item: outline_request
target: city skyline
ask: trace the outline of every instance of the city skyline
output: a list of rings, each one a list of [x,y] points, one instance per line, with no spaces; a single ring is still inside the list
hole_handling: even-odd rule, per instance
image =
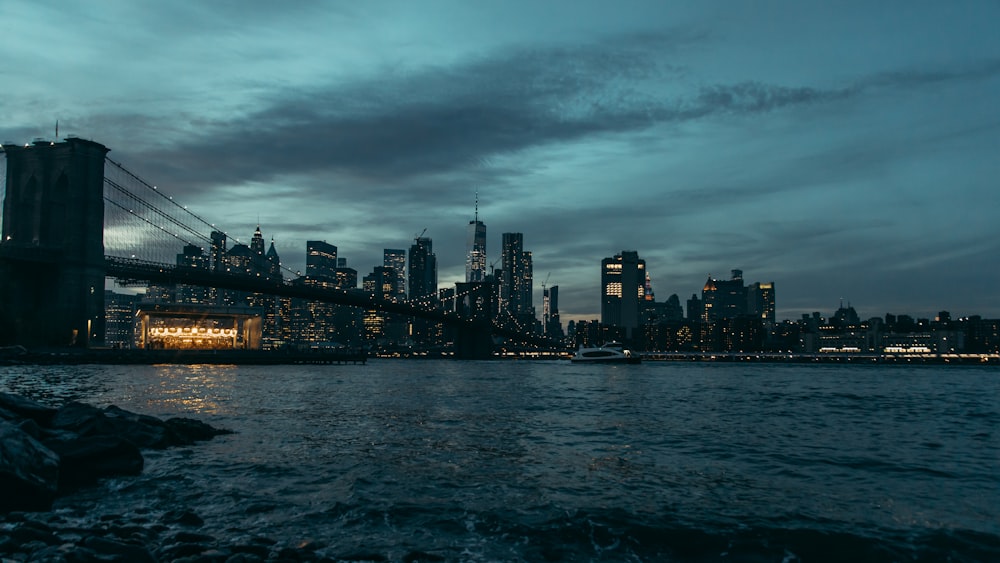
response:
[[[487,264],[500,259],[500,232],[523,232],[538,278],[559,286],[562,321],[600,317],[600,259],[626,249],[640,252],[661,301],[674,292],[683,300],[700,289],[706,277],[737,269],[779,285],[778,320],[833,310],[842,297],[864,317],[895,313],[931,317],[938,311],[999,317],[994,210],[1000,198],[992,188],[1000,171],[994,152],[1000,133],[1000,39],[992,29],[1000,10],[995,3],[770,4],[766,10],[721,4],[629,3],[613,9],[578,3],[468,5],[444,2],[421,6],[376,2],[360,6],[247,4],[204,6],[120,5],[68,6],[53,2],[9,2],[0,8],[0,31],[7,40],[0,141],[23,143],[38,137],[73,134],[107,144],[113,156],[206,216],[216,218],[241,241],[259,222],[287,266],[304,272],[306,240],[327,240],[362,274],[383,263],[384,248],[408,248],[422,229],[433,240],[440,288],[465,279],[466,231],[478,190],[480,219],[489,226]]]

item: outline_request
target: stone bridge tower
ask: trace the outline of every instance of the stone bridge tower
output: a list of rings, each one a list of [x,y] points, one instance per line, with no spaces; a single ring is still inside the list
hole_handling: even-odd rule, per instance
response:
[[[21,344],[29,347],[100,346],[104,338],[104,207],[103,192],[105,156],[110,150],[98,143],[70,137],[63,142],[37,141],[28,146],[2,145],[7,162],[6,189],[2,205],[2,236],[0,240],[0,345]]]

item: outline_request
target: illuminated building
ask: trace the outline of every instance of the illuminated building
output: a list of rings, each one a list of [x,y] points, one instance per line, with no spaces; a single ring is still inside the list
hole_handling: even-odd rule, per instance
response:
[[[338,250],[336,246],[322,241],[307,241],[306,272],[306,276],[313,279],[331,281],[336,278],[336,271],[338,267]]]
[[[486,252],[486,225],[478,219],[478,195],[477,193],[475,219],[469,223],[467,241],[466,282],[481,282],[485,281],[487,275]]]
[[[136,346],[143,349],[206,350],[232,350],[236,349],[255,350],[262,349],[262,326],[259,311],[248,307],[191,306],[186,305],[141,303],[136,314]]]
[[[392,267],[379,266],[374,268],[372,273],[363,278],[363,292],[374,295],[377,299],[388,300],[395,298],[397,291],[396,287],[397,279],[396,272]],[[364,312],[363,322],[365,339],[370,341],[382,339],[387,336],[386,329],[390,316],[380,310],[369,309]]]
[[[178,284],[174,292],[173,302],[191,304],[212,304],[210,289],[202,286]],[[182,253],[176,256],[176,265],[180,267],[204,270],[209,270],[209,257],[205,255],[200,247],[190,244],[183,247]]]
[[[640,312],[640,303],[645,300],[646,265],[644,260],[639,258],[637,251],[622,251],[621,253],[602,261],[601,284],[601,324],[618,327],[624,330],[627,338],[631,338],[639,326]]]
[[[107,347],[125,349],[134,347],[135,333],[134,320],[136,307],[141,296],[133,294],[122,294],[109,290],[105,290],[105,313],[106,321],[104,342]]]
[[[766,327],[769,329],[774,327],[776,323],[775,293],[775,287],[774,282],[756,282],[749,287],[748,292],[748,313],[758,316]]]
[[[396,280],[395,284],[396,290],[395,297],[400,300],[406,300],[406,253],[404,249],[384,249],[383,254],[383,266],[390,268],[395,272]]]
[[[506,322],[511,320],[524,329],[530,330],[535,322],[535,313],[533,305],[533,269],[531,253],[523,250],[523,233],[503,233],[501,258],[502,262],[501,274],[499,282],[500,291],[499,306],[502,320]]]

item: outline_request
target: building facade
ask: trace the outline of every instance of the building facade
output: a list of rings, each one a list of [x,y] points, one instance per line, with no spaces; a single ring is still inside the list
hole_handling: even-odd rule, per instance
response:
[[[646,266],[645,260],[639,258],[637,251],[622,251],[621,253],[602,261],[601,282],[601,324],[619,327],[624,330],[626,338],[634,337],[640,325],[640,303],[645,301]]]

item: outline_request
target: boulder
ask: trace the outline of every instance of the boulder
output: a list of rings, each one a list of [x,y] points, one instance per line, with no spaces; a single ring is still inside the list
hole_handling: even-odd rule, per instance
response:
[[[41,511],[50,509],[58,487],[60,473],[60,459],[54,452],[11,423],[0,421],[0,513],[12,511]]]
[[[166,421],[166,425],[170,430],[173,436],[173,441],[172,445],[189,445],[197,441],[202,441],[209,440],[218,435],[232,434],[229,430],[215,428],[203,422],[197,420],[186,418],[171,418]]]
[[[51,429],[69,431],[82,436],[89,436],[113,434],[116,429],[100,408],[74,401],[66,404],[58,409],[48,425]]]
[[[44,444],[60,457],[59,489],[63,491],[94,483],[100,478],[127,475],[138,475],[142,470],[144,463],[143,457],[137,446],[122,438],[111,435],[83,436],[74,440],[60,441],[49,441]]]
[[[104,414],[114,429],[114,433],[128,440],[140,448],[163,449],[173,445],[171,430],[165,422],[152,416],[133,413],[113,405],[104,409]]]
[[[48,425],[51,420],[57,411],[56,409],[42,404],[22,396],[6,393],[0,393],[0,409],[8,411],[24,418],[28,418],[34,420],[39,424],[43,426]]]

